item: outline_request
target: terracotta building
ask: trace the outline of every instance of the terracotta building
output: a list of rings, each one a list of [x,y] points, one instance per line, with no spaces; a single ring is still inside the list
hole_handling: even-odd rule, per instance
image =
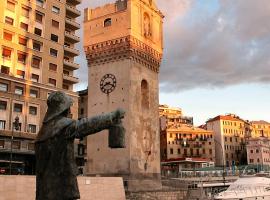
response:
[[[247,161],[249,165],[255,165],[258,169],[259,170],[269,170],[270,166],[270,139],[267,137],[257,137],[255,138],[249,138],[247,141],[247,146],[246,144],[247,152]]]
[[[178,113],[176,108],[171,109],[166,106],[166,113],[160,111],[160,144],[161,160],[167,167],[169,164],[173,165],[177,164],[177,168],[190,168],[188,169],[199,168],[209,166],[213,166],[215,161],[215,151],[214,138],[213,131],[210,131],[203,129],[195,127],[193,125],[182,120],[184,117]],[[165,106],[161,105],[160,110]],[[171,114],[175,112],[175,115]],[[177,110],[180,111],[180,109]]]
[[[12,155],[13,173],[18,173],[16,169],[22,170],[28,174],[34,173],[34,150],[33,141],[40,128],[42,120],[46,111],[46,100],[49,93],[56,90],[60,90],[64,91],[74,99],[74,105],[72,108],[72,117],[77,118],[78,108],[78,96],[73,90],[73,85],[78,83],[78,78],[74,77],[73,72],[79,68],[79,65],[74,62],[74,57],[79,55],[79,51],[73,46],[81,40],[75,33],[81,26],[74,20],[82,13],[75,7],[82,2],[79,0],[2,0],[0,6],[0,50],[1,54],[0,61],[0,146],[0,166],[2,173],[6,173],[6,169],[10,162],[10,155]],[[15,131],[13,124],[16,117],[20,118],[18,131]],[[11,136],[14,135],[13,141],[11,146]]]
[[[111,111],[120,107],[126,110],[126,115],[123,121],[126,132],[126,148],[122,149],[109,149],[107,131],[88,137],[88,144],[87,148],[88,160],[88,174],[93,175],[100,174],[104,176],[118,175],[124,177],[126,187],[130,190],[136,190],[157,189],[161,188],[160,176],[159,133],[158,105],[159,85],[158,75],[163,52],[163,15],[158,9],[154,0],[118,0],[114,3],[93,9],[89,8],[85,9],[84,23],[84,47],[88,62],[89,72],[89,84],[88,93],[91,98],[88,98],[88,115],[91,116]]]
[[[220,115],[209,120],[206,123],[207,130],[210,130],[214,132],[216,159],[216,164],[220,166],[225,165],[228,167],[245,164],[247,163],[246,152],[246,138],[251,137],[251,130],[250,123],[242,119],[237,116],[232,114],[226,115]]]

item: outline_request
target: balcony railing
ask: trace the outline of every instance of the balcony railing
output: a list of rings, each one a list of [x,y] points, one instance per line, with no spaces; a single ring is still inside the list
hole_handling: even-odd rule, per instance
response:
[[[68,3],[72,5],[76,5],[81,4],[82,0],[67,0],[67,4]]]
[[[23,148],[15,149],[13,147],[12,151],[13,153],[24,154],[33,154],[31,155],[35,154],[35,151],[34,150],[30,150],[26,148]],[[6,145],[4,148],[0,148],[0,152],[10,153],[11,152],[11,148],[10,147],[6,147]]]
[[[79,64],[73,62],[68,60],[64,59],[64,67],[69,68],[67,69],[75,70],[79,69]]]
[[[68,56],[72,56],[72,57],[80,55],[79,54],[79,50],[76,49],[72,47],[70,47],[66,45],[64,45],[64,54]]]
[[[66,13],[68,16],[76,18],[77,17],[81,15],[81,10],[80,12],[77,8],[76,10],[76,7],[68,5],[67,3],[66,6]]]
[[[73,30],[77,30],[80,29],[80,24],[75,21],[75,20],[68,18],[67,17],[65,23],[66,21],[66,28]]]
[[[76,43],[80,41],[80,37],[79,37],[74,34],[67,31],[65,31],[65,41],[66,41],[73,44],[74,43]]]
[[[80,80],[76,77],[70,75],[64,74],[63,73],[63,78],[64,82],[68,82],[74,84],[78,83],[79,81]]]

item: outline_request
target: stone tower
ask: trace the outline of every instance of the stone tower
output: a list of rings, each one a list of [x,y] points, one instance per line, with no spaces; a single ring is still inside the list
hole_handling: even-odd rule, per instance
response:
[[[110,111],[120,107],[126,110],[126,115],[124,121],[124,125],[126,129],[126,149],[110,149],[108,146],[108,131],[88,137],[87,146],[87,152],[88,156],[87,167],[88,175],[115,176],[122,176],[126,182],[128,190],[160,189],[160,146],[158,113],[159,97],[159,82],[158,75],[163,50],[163,15],[157,8],[155,2],[150,0],[119,0],[114,3],[93,9],[85,9],[84,28],[84,49],[87,57],[89,70],[88,111],[88,115],[91,116]]]

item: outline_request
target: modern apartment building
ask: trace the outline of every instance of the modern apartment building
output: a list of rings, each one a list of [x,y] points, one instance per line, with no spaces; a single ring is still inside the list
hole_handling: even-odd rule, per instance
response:
[[[250,123],[233,114],[228,114],[226,115],[220,115],[213,118],[207,121],[206,124],[207,130],[210,130],[214,132],[215,148],[216,156],[215,154],[216,160],[216,164],[220,166],[225,164],[228,168],[236,165],[247,164],[246,151],[246,138],[249,138],[251,135],[251,130]]]
[[[34,173],[34,148],[33,141],[40,127],[47,108],[46,105],[46,100],[50,92],[58,90],[64,91],[74,99],[74,104],[72,108],[72,117],[77,119],[78,107],[78,97],[77,93],[73,92],[73,85],[78,83],[78,78],[74,77],[73,72],[80,67],[74,61],[74,57],[79,56],[79,51],[75,49],[75,45],[80,39],[75,33],[81,26],[74,20],[82,13],[75,7],[82,2],[79,0],[2,0],[0,6],[0,50],[1,54],[0,61],[0,166],[2,173],[6,173],[5,168],[11,163],[10,155],[12,155],[13,168],[21,168],[26,173],[30,174]],[[19,130],[14,130],[13,124],[16,117],[19,117]],[[14,135],[13,141],[11,146],[11,136]],[[16,169],[12,171],[16,174]]]

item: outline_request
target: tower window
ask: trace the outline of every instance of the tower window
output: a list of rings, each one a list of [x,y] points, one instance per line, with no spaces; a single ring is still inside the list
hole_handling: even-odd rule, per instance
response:
[[[142,80],[141,85],[141,103],[142,109],[149,109],[149,89],[148,84],[146,80]]]
[[[112,22],[111,18],[108,18],[104,20],[104,27],[106,27],[111,26]]]

